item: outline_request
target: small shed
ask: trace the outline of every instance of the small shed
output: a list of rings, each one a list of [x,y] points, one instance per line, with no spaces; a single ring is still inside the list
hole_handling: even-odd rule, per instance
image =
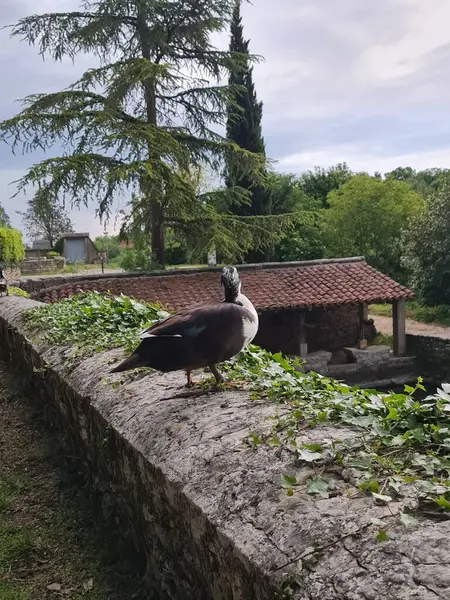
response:
[[[101,263],[101,254],[90,237],[88,233],[71,233],[69,234],[65,234],[58,243],[59,246],[62,242],[62,249],[61,253],[66,259],[67,263],[82,262],[88,264]]]

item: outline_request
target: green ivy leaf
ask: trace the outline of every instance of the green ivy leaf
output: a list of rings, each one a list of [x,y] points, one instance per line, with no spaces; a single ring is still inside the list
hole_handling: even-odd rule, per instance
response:
[[[376,538],[379,543],[381,543],[385,542],[389,540],[389,537],[387,531],[384,529],[380,529],[377,534]]]
[[[372,493],[372,497],[377,501],[382,502],[380,503],[386,504],[392,501],[392,497],[387,495],[384,495],[376,493]]]
[[[319,495],[324,498],[329,498],[329,483],[324,479],[320,477],[315,477],[307,481],[307,493],[311,495]]]
[[[323,458],[322,454],[317,452],[312,452],[308,450],[303,448],[303,449],[298,450],[298,456],[299,460],[301,460],[305,462],[312,462],[316,460],[319,460]]]
[[[440,507],[446,511],[450,511],[450,503],[445,497],[441,496],[436,499],[435,500],[436,504]]]
[[[402,524],[406,527],[410,527],[417,526],[420,522],[409,513],[404,511],[400,513],[400,520]]]
[[[293,485],[297,485],[297,480],[295,476],[291,476],[287,474],[283,474],[281,477],[281,486],[284,488],[289,488],[293,486]]]

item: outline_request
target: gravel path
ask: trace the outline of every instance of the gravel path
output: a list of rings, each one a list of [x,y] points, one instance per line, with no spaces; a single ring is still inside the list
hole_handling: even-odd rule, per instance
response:
[[[406,319],[406,332],[410,334],[431,336],[450,339],[450,327],[444,327],[433,324],[421,323],[410,319]],[[370,318],[373,318],[377,331],[378,331],[386,335],[392,335],[392,318],[383,316],[370,315]]]

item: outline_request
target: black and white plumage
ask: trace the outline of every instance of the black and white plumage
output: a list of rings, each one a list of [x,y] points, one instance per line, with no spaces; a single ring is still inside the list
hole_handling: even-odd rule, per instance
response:
[[[140,367],[149,367],[164,372],[186,370],[189,387],[191,384],[191,370],[209,367],[218,384],[223,380],[223,376],[217,369],[216,365],[233,357],[245,348],[254,338],[258,330],[258,315],[252,303],[241,291],[241,283],[236,267],[223,267],[221,281],[224,288],[224,301],[200,305],[178,312],[144,330],[140,335],[141,342],[132,355],[110,372],[121,372]]]

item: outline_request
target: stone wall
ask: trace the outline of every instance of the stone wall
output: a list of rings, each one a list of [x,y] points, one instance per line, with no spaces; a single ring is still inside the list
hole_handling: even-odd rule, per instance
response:
[[[436,522],[424,518],[416,529],[397,526],[389,530],[390,541],[378,544],[371,522],[400,509],[399,502],[381,507],[336,474],[336,495],[320,499],[306,494],[306,481],[312,471],[289,463],[289,459],[266,447],[248,448],[242,441],[249,431],[268,431],[272,424],[266,418],[279,409],[265,402],[250,401],[246,393],[231,391],[185,396],[182,374],[161,375],[154,373],[138,378],[123,378],[117,390],[103,380],[111,364],[123,356],[119,350],[101,353],[72,365],[66,361],[71,348],[63,349],[36,342],[22,324],[22,311],[37,305],[31,300],[11,297],[0,299],[0,350],[42,394],[61,433],[68,454],[78,456],[102,497],[103,510],[117,531],[133,543],[146,562],[147,595],[162,600],[315,600],[427,600],[450,597],[450,521]],[[314,443],[353,435],[349,429],[321,426],[304,430],[299,441]],[[291,498],[280,490],[280,475],[287,471],[296,475],[299,485]]]
[[[425,375],[433,377],[437,382],[448,381],[450,377],[450,339],[446,339],[438,337],[406,334],[406,339],[407,353],[416,357],[420,366],[421,372]]]
[[[298,310],[286,310],[273,312],[269,311],[263,313],[259,315],[260,319],[258,333],[254,340],[254,343],[272,352],[276,352],[281,351],[287,354],[299,355],[299,347],[300,315]]]
[[[358,305],[354,304],[346,304],[341,306],[322,308],[314,308],[308,311],[306,321],[308,332],[307,337],[308,349],[312,352],[322,349],[326,349],[332,351],[338,350],[344,346],[353,346],[358,340],[359,330],[358,309]]]
[[[7,280],[9,284],[16,281],[21,276],[21,272],[19,267],[4,267],[3,270],[4,275]]]
[[[57,257],[50,259],[43,257],[37,259],[26,259],[20,263],[21,272],[26,275],[36,275],[45,272],[55,272],[63,270],[65,266],[65,259],[62,257]]]
[[[357,344],[359,331],[358,322],[358,306],[351,304],[333,307],[305,309],[305,322],[306,336],[309,353],[324,349],[334,351],[346,346]],[[300,313],[300,309],[271,312],[267,311],[261,314],[258,334],[254,342],[271,351],[281,351],[287,354],[299,354]]]

